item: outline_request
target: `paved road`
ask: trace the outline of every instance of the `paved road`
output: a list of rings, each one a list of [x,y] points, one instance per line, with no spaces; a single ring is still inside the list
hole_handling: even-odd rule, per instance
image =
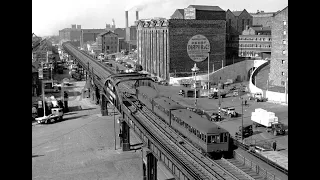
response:
[[[112,180],[117,179],[142,179],[142,174],[141,155],[139,151],[122,152],[119,146],[119,138],[117,138],[117,150],[114,149],[114,145],[113,116],[101,117],[99,107],[91,104],[88,99],[80,99],[69,101],[69,107],[74,111],[67,113],[64,117],[64,121],[46,125],[36,125],[32,126],[32,179],[108,179]],[[134,144],[136,140],[134,136],[131,139]],[[118,130],[118,123],[115,128]]]

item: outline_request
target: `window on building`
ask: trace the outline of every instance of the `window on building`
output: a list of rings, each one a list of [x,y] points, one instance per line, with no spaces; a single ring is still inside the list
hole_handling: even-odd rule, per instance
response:
[[[281,72],[281,75],[284,76],[286,74],[283,72]]]
[[[244,30],[245,26],[245,21],[244,23],[245,19],[242,19],[242,30]]]
[[[286,40],[283,40],[283,44],[286,44]]]
[[[284,56],[286,54],[286,50],[283,50],[282,53]]]
[[[285,19],[283,22],[284,27],[285,26],[287,25],[287,21]]]
[[[281,60],[281,63],[284,64],[285,62],[285,60]]]
[[[283,34],[284,35],[286,35],[286,31],[284,29]]]

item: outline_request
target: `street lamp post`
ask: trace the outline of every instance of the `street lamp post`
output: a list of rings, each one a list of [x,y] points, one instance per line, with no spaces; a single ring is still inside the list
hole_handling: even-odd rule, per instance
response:
[[[209,92],[210,90],[209,85],[210,87],[210,83],[209,79],[210,79],[209,77],[210,73],[209,75],[210,70],[209,66],[210,68],[209,64],[210,65],[209,61],[211,60],[209,58],[210,52],[208,52],[208,87],[207,85],[208,93],[208,98],[209,96]]]
[[[193,68],[191,69],[193,73],[194,71],[194,77],[195,75],[194,80],[195,78],[195,84],[194,82],[195,88],[194,86],[195,90],[194,92],[196,93],[194,93],[195,95],[195,108],[197,106],[197,102],[196,91],[197,87],[196,80],[196,72],[200,70],[199,69],[196,65],[196,63],[195,63]]]

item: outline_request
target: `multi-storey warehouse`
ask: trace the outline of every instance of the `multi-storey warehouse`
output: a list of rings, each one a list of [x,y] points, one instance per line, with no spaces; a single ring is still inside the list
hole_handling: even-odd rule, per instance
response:
[[[142,20],[136,21],[137,27],[137,36],[138,62],[142,65],[143,69],[155,75],[167,80],[174,75],[191,75],[191,70],[195,63],[189,56],[187,52],[187,46],[190,39],[196,35],[201,35],[207,38],[210,44],[210,50],[209,54],[210,59],[209,63],[210,73],[213,69],[220,69],[225,58],[225,45],[226,19],[225,11],[217,6],[199,6],[191,5],[187,8],[185,8],[185,13],[189,13],[183,17],[185,19],[158,19]],[[200,70],[200,72],[207,72],[208,66],[208,58],[200,62],[197,62],[197,66]],[[190,16],[190,12],[194,12]]]

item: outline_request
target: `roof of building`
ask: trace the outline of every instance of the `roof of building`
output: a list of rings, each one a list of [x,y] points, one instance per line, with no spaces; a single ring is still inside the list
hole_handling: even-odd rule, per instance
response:
[[[184,9],[176,9],[176,11],[179,11],[183,16],[184,14]]]
[[[99,34],[98,35],[98,36],[102,36],[108,34],[113,34],[117,35],[117,34],[111,31],[105,31],[107,32],[103,32]]]
[[[83,33],[101,33],[102,32],[106,30],[104,29],[81,29]]]
[[[189,5],[188,8],[195,8],[196,10],[211,11],[225,11],[222,9],[218,6],[212,6],[198,5]]]
[[[253,13],[249,13],[250,15],[255,16],[259,16],[263,15],[264,16],[269,16],[267,15],[272,16],[277,12],[270,12],[258,11],[260,12]]]
[[[238,16],[244,11],[232,11],[232,13],[235,15],[233,16]]]
[[[275,17],[277,15],[288,8],[288,6],[285,7],[285,8],[281,10],[276,12],[274,15]]]

